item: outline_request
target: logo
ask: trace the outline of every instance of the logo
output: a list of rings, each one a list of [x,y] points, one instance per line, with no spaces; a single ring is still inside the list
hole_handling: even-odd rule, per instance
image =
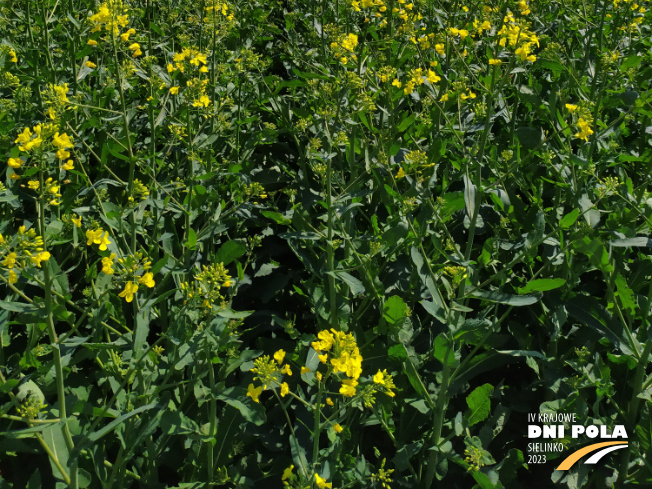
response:
[[[596,464],[607,455],[612,452],[628,446],[626,428],[622,425],[616,425],[611,429],[604,425],[590,425],[586,426],[579,424],[575,413],[528,413],[528,425],[527,434],[528,440],[533,440],[527,444],[528,463],[542,464],[547,462],[548,454],[565,452],[565,445],[569,438],[575,440],[584,438],[593,439],[610,440],[593,443],[575,451],[569,455],[554,470],[565,471],[570,469],[584,457],[591,455],[582,462],[588,464]]]

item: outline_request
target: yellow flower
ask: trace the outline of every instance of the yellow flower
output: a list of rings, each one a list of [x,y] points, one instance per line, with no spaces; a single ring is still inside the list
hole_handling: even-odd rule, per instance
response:
[[[595,132],[590,128],[590,122],[580,117],[577,124],[580,130],[575,135],[576,138],[583,139],[588,142],[588,137]]]
[[[87,42],[88,45],[93,46],[97,46],[98,44],[99,43],[95,40],[91,39],[90,38]]]
[[[326,402],[326,404],[330,406],[334,406],[334,404],[331,398],[329,397],[327,397]]]
[[[202,95],[199,99],[194,101],[192,105],[195,107],[203,107],[201,106],[207,107],[210,103],[210,99],[207,95]]]
[[[135,57],[142,55],[142,52],[138,43],[134,43],[130,45],[129,48],[132,52],[132,55]]]
[[[349,397],[353,397],[356,393],[356,387],[359,383],[354,379],[346,379],[342,381],[342,385],[339,391],[343,396]]]
[[[328,488],[328,489],[332,488],[332,483],[326,483],[326,480],[320,477],[319,475],[315,473],[315,482],[318,488],[320,489],[324,489]]]
[[[23,161],[19,158],[9,158],[8,161],[8,166],[12,168],[17,169],[21,167],[23,163]]]
[[[311,345],[314,350],[318,352],[324,350],[329,351],[332,347],[334,338],[332,333],[326,330],[321,330],[318,334],[319,341],[312,342]]]
[[[99,249],[103,251],[107,249],[107,245],[112,244],[108,238],[108,232],[104,232],[101,227],[99,229],[92,231],[88,229],[86,233],[87,241],[87,245],[90,246],[93,244],[99,245]]]
[[[174,95],[178,94],[180,86],[174,86],[170,88],[170,92],[173,96]]]
[[[9,270],[9,275],[8,282],[11,284],[16,283],[18,280],[17,274],[12,270]]]
[[[206,66],[202,66],[199,70],[199,72],[203,73],[207,73],[209,71],[207,67]]]
[[[262,386],[256,387],[255,388],[253,384],[249,384],[247,394],[247,396],[251,397],[254,402],[259,403],[259,399],[258,398],[259,396],[262,392]]]
[[[72,148],[74,145],[70,139],[70,137],[65,133],[60,135],[57,131],[53,138],[52,144],[59,149],[63,149]]]
[[[406,174],[403,168],[401,167],[397,173],[396,178],[397,179],[405,178]]]
[[[18,61],[16,53],[13,49],[10,49],[10,54],[11,58],[10,61],[14,63],[17,63]]]
[[[102,265],[102,272],[108,275],[112,275],[114,274],[114,270],[112,267],[114,258],[116,257],[116,253],[111,253],[110,257],[105,257],[101,259]]]
[[[282,475],[282,480],[286,480],[290,478],[292,475],[293,470],[295,466],[293,465],[291,465],[291,466],[285,469]]]
[[[322,376],[321,372],[317,372],[316,371],[315,376],[319,382],[320,381],[322,380]]]
[[[60,160],[68,159],[70,157],[70,153],[64,149],[59,149],[56,153],[56,157]]]
[[[127,42],[131,34],[135,34],[136,31],[132,28],[120,35],[120,37],[123,42]]]
[[[281,385],[281,389],[280,393],[281,397],[283,397],[289,393],[289,387],[287,383],[285,382],[284,381]]]
[[[138,284],[130,281],[125,284],[125,288],[124,289],[119,295],[119,297],[122,297],[129,303],[133,301],[134,294],[136,293],[138,288]]]
[[[488,62],[491,65],[500,65],[502,64],[502,60],[498,59],[491,58],[493,59],[489,59]]]
[[[30,180],[28,183],[28,188],[32,190],[36,191],[39,189],[40,185],[39,181],[35,180]]]
[[[428,81],[432,84],[439,82],[442,79],[436,73],[431,70],[428,70],[428,73],[426,77]]]
[[[446,93],[442,95],[439,100],[441,102],[445,102],[449,100],[449,95],[450,94]]]
[[[312,371],[308,368],[304,366],[302,366],[301,369],[301,373],[302,375],[310,372]]]
[[[154,273],[148,272],[144,274],[138,279],[139,283],[151,288],[155,286],[155,282],[153,279],[153,274]]]
[[[71,217],[71,221],[74,223],[77,228],[81,228],[81,223],[82,219],[81,216],[79,216],[73,217],[75,216]]]
[[[90,61],[86,61],[85,66],[92,69],[96,68],[97,66],[96,64],[89,60]]]
[[[398,79],[394,79],[392,83],[392,85],[398,88],[401,88],[402,84]]]
[[[14,252],[10,252],[0,264],[10,269],[14,268],[16,262],[17,256],[18,255]]]
[[[26,127],[21,134],[20,133],[15,141],[15,143],[27,144],[30,140],[32,135],[32,133],[29,127]]]
[[[328,354],[325,353],[323,354],[318,355],[318,357],[321,363],[325,363],[327,362]]]
[[[283,349],[279,349],[281,350],[276,351],[273,356],[277,363],[280,365],[282,364],[285,357],[286,353]]]
[[[333,425],[333,430],[334,428],[335,432],[340,433],[344,430],[343,429],[340,424],[337,423]]]
[[[204,66],[207,62],[207,60],[206,55],[201,53],[197,53],[196,55],[191,58],[190,63],[192,65],[199,66],[201,62]]]
[[[578,106],[574,104],[565,104],[566,109],[570,112],[568,113],[573,113],[578,110]]]
[[[373,377],[373,382],[379,384],[384,384],[384,379],[383,381],[384,376],[383,372],[379,370],[378,371]]]
[[[34,264],[40,268],[41,266],[41,262],[43,261],[47,261],[51,256],[50,252],[44,251],[46,252],[41,252],[34,256],[30,256],[30,261]]]
[[[68,171],[74,169],[74,165],[73,160],[68,160],[66,163],[61,166],[61,168]]]

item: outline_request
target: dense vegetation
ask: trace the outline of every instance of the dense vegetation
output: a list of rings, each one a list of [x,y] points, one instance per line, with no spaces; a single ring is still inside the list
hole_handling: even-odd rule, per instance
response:
[[[495,2],[431,0],[156,0],[4,0],[0,2],[0,145],[6,176],[0,184],[0,488],[185,488],[218,487],[356,488],[651,487],[651,258],[652,64],[648,0],[499,0]],[[527,413],[573,413],[581,425],[625,426],[629,445],[595,464],[554,471],[563,458],[592,440],[563,437],[564,451],[533,462],[527,449]]]

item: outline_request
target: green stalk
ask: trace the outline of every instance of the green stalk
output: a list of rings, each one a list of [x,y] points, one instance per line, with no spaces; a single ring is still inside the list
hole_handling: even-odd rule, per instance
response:
[[[333,224],[334,216],[332,198],[332,159],[329,155],[327,162],[327,207],[327,271],[331,272],[327,278],[328,282],[330,310],[330,323],[332,328],[338,329],[339,321],[337,315],[338,308],[337,305],[337,296],[334,272],[334,258],[333,237],[334,233]],[[330,136],[329,138],[329,154],[330,152]]]
[[[121,112],[127,140],[127,148],[129,156],[129,178],[127,184],[127,195],[133,195],[133,185],[135,174],[135,160],[127,116],[126,102],[123,87],[123,81],[117,51],[116,36],[112,33],[112,42],[117,82],[122,111]],[[131,249],[132,255],[136,250],[136,225],[134,212],[131,212],[129,217],[131,232]],[[137,312],[137,301],[133,301],[135,312]]]
[[[214,437],[216,433],[217,409],[217,400],[212,396],[209,402],[209,430],[208,434],[210,437]],[[213,487],[211,483],[214,475],[214,456],[213,443],[209,442],[207,444],[207,482],[209,483],[209,487]],[[208,366],[208,370],[210,387],[212,393],[215,393],[215,377],[213,365],[211,361],[211,353],[209,343],[206,341],[205,348],[205,353]]]
[[[74,445],[68,424],[66,408],[64,376],[60,348],[54,324],[53,310],[52,281],[48,264],[43,265],[44,281],[44,301],[47,327],[52,349],[59,408],[59,416],[62,421],[62,432],[68,453],[72,453],[74,449]],[[39,171],[40,191],[38,206],[39,233],[43,238],[44,246],[44,250],[48,250],[45,241],[45,216],[44,171]],[[68,484],[71,489],[77,489],[78,485],[77,476],[77,462],[73,461],[70,468],[70,480]]]

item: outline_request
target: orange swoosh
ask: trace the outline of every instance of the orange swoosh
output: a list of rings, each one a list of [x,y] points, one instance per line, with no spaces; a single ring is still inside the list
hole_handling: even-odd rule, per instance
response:
[[[627,444],[627,442],[617,441],[610,442],[603,442],[590,445],[583,448],[573,453],[564,460],[555,470],[567,470],[571,468],[577,461],[585,455],[589,453],[599,449],[603,447],[614,445],[623,444]]]

